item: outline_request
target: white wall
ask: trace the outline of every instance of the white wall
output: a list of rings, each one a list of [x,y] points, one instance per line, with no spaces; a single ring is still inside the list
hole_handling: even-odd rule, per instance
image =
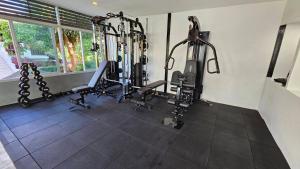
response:
[[[272,79],[267,79],[265,85],[264,91],[262,97],[259,108],[259,111],[266,123],[273,136],[280,148],[292,169],[299,169],[300,167],[300,132],[299,134],[300,128],[300,116],[299,112],[300,108],[300,97],[297,96],[290,92],[286,89],[280,86],[280,84],[273,82]]]
[[[84,84],[87,84],[91,78],[94,72],[84,72],[82,73],[77,73],[61,74],[63,75],[45,77],[44,80],[46,81],[51,93],[55,93],[67,91],[71,90],[72,88],[80,86]],[[16,103],[17,103],[18,96],[19,98],[18,91],[20,90],[18,86],[19,82],[20,81],[14,80],[10,80],[8,81],[1,81],[0,84],[0,106]],[[41,97],[41,94],[34,80],[30,79],[30,91],[31,93],[30,98],[36,98]]]
[[[280,1],[275,2],[261,3],[208,9],[182,12],[172,14],[171,37],[171,48],[175,44],[187,37],[188,27],[189,23],[186,18],[191,15],[197,16],[200,21],[202,30],[207,30],[211,31],[210,41],[215,45],[219,56],[219,60],[221,71],[221,75],[210,75],[206,73],[205,77],[203,98],[213,101],[227,104],[256,109],[258,108],[259,101],[263,88],[265,78],[273,50],[285,3]],[[149,58],[155,60],[155,65],[151,67],[152,76],[151,80],[159,80],[163,79],[164,69],[163,71],[165,57],[166,23],[167,22],[166,15],[157,15],[155,16],[148,16],[149,20],[149,28],[150,44],[155,46],[149,50]],[[176,62],[173,70],[183,70],[185,62],[186,49],[182,47],[176,50],[174,54]],[[171,79],[172,71],[169,72],[169,80]],[[212,57],[211,50],[208,57]]]
[[[300,5],[300,1],[298,0],[287,0],[286,2],[286,6],[284,12],[284,14],[282,20],[282,24],[288,24],[298,22],[300,22],[300,11],[299,9]]]
[[[287,75],[291,70],[293,65],[295,61],[295,57],[299,40],[300,36],[300,23],[295,23],[297,24],[288,24],[286,28],[282,43],[278,57],[276,65],[274,70],[273,77],[276,78],[283,78],[287,77]]]
[[[165,64],[166,48],[166,44],[167,24],[167,14],[164,14],[160,15],[155,15],[138,17],[143,25],[146,32],[147,32],[147,36],[149,45],[149,47],[147,51],[147,55],[149,59],[149,61],[147,65],[147,69],[149,74],[149,83],[154,82],[158,80],[164,80],[164,68]],[[159,91],[163,91],[163,86],[162,86],[158,88]],[[146,18],[148,18],[148,24],[146,24]]]
[[[287,89],[293,92],[295,92],[300,98],[300,39],[299,37],[297,45],[298,44],[296,56],[295,62],[288,82]]]

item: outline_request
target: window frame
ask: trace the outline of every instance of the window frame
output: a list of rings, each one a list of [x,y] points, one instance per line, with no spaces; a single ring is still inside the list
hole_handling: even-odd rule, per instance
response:
[[[21,65],[22,64],[20,52],[20,47],[17,40],[16,33],[15,29],[14,28],[13,22],[19,22],[23,23],[32,24],[49,27],[51,30],[51,39],[55,49],[54,49],[56,60],[56,62],[57,72],[51,72],[43,73],[43,76],[46,77],[58,76],[65,75],[81,73],[88,72],[92,72],[96,70],[98,66],[96,62],[95,63],[95,69],[86,69],[85,62],[84,48],[83,45],[82,33],[94,33],[92,32],[94,31],[85,29],[73,27],[62,25],[60,24],[59,11],[60,10],[56,10],[57,20],[57,24],[28,19],[11,16],[4,15],[0,14],[0,18],[8,21],[9,25],[10,32],[12,37],[13,44],[16,52],[16,57],[19,65]],[[61,64],[60,65],[58,55],[58,51],[56,47],[55,30],[59,33],[59,29],[64,30],[62,29],[67,29],[77,31],[79,31],[80,39],[80,46],[82,57],[83,71],[75,72],[71,72],[63,71],[65,72],[60,72],[60,68]],[[19,79],[17,78],[14,78],[10,79],[0,79],[0,82],[15,81]],[[65,53],[63,54],[62,55],[62,59],[66,61],[66,57],[65,52],[64,50],[60,50]],[[63,69],[66,70],[66,64],[62,62]],[[65,44],[62,42],[59,38],[59,43]]]

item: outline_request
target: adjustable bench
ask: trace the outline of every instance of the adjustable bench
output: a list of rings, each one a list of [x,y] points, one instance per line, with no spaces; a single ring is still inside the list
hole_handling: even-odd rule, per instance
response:
[[[74,88],[72,90],[73,93],[79,93],[80,95],[80,97],[78,98],[70,98],[70,102],[76,105],[78,105],[85,108],[89,109],[90,107],[89,105],[85,103],[85,96],[89,94],[99,92],[97,88],[97,86],[108,64],[108,61],[102,61],[99,66],[99,67],[94,74],[91,79],[87,86],[85,85]]]
[[[164,85],[167,82],[163,80],[160,80],[152,83],[151,83],[148,85],[144,87],[139,88],[137,91],[137,93],[139,97],[136,99],[131,99],[131,102],[135,103],[137,106],[142,107],[140,106],[147,107],[149,109],[151,109],[151,106],[147,105],[146,101],[146,97],[149,95],[155,94],[154,93],[153,89],[155,89],[160,86]]]

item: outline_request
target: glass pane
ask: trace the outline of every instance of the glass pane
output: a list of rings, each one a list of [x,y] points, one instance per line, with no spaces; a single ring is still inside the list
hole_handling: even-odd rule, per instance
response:
[[[0,19],[0,80],[16,78],[19,77],[18,68],[19,67],[18,64],[15,52],[15,49],[13,45],[11,34],[8,21]]]
[[[68,72],[76,72],[83,71],[82,57],[81,53],[80,38],[79,31],[64,29],[63,32],[64,43],[65,51],[67,62],[67,66]]]
[[[96,68],[96,63],[95,56],[94,52],[91,51],[92,45],[93,34],[92,33],[82,32],[82,37],[84,52],[84,58],[86,70],[91,70]]]
[[[15,29],[16,33],[16,37],[20,48],[20,53],[22,62],[32,62],[36,64],[41,72],[43,73],[48,72],[57,72],[56,59],[56,52],[52,41],[51,34],[52,28],[45,26],[40,25],[23,23],[19,22],[13,22]]]

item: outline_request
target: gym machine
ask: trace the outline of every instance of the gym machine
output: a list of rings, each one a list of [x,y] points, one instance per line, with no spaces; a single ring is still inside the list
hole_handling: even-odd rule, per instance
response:
[[[89,95],[90,94],[95,94],[99,96],[103,93],[105,89],[102,88],[101,82],[100,80],[108,66],[108,62],[106,61],[102,61],[99,66],[99,67],[95,72],[90,81],[88,84],[89,85],[83,85],[72,89],[72,92],[81,95],[78,97],[72,97],[70,98],[70,102],[74,104],[82,107],[88,109],[90,109],[90,105],[86,104],[85,100],[85,96]],[[73,107],[69,108],[72,109]]]
[[[110,23],[106,22],[107,18],[100,16],[96,16],[92,18],[93,28],[93,47],[91,50],[96,53],[97,60],[107,60],[107,67],[104,76],[101,80],[100,86],[103,89],[99,96],[104,94],[109,96],[116,97],[116,93],[119,89],[122,84],[120,82],[120,74],[123,71],[121,67],[122,59],[119,53],[119,48],[118,44],[120,35],[115,27]]]
[[[171,82],[171,91],[176,92],[175,97],[168,100],[169,104],[175,105],[175,109],[172,113],[174,116],[172,118],[168,117],[163,120],[163,124],[170,125],[175,128],[179,129],[184,125],[183,118],[183,114],[196,100],[200,100],[203,89],[203,80],[205,65],[206,64],[207,68],[207,72],[211,74],[219,74],[220,70],[218,62],[217,53],[215,48],[212,44],[208,42],[209,36],[209,32],[201,32],[199,22],[196,16],[189,16],[188,19],[191,23],[189,28],[188,37],[174,46],[171,51],[168,58],[167,57],[167,62],[170,67],[164,67],[169,70],[173,69],[175,60],[172,56],[175,49],[180,46],[187,44],[186,65],[183,73],[179,71],[174,71],[172,75]],[[207,46],[211,48],[213,53],[213,58],[206,60]],[[215,66],[215,70],[210,70],[210,62],[214,62]],[[172,60],[171,64],[168,63]]]
[[[148,59],[145,53],[147,46],[146,37],[144,32],[144,28],[137,18],[135,20],[128,18],[124,16],[123,11],[117,14],[109,13],[104,17],[100,16],[96,16],[92,18],[94,35],[93,50],[98,56],[104,53],[105,58],[108,62],[108,67],[105,76],[102,80],[102,84],[106,84],[109,88],[116,85],[121,85],[121,94],[118,98],[119,103],[120,102],[129,97],[138,89],[147,85],[147,77],[146,66]],[[115,21],[114,23],[118,22],[116,30],[111,21]],[[112,36],[114,38],[112,41]]]

